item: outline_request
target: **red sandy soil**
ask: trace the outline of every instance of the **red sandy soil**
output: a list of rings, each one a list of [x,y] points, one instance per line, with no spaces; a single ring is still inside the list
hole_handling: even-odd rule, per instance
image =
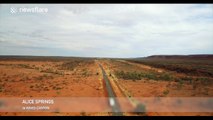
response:
[[[143,70],[150,71],[165,72],[169,72],[177,76],[184,76],[184,74],[177,73],[161,69],[151,67],[146,65],[134,63],[132,63],[125,61],[120,60],[116,61],[108,60],[106,60],[102,63],[106,66],[108,66],[108,72],[113,77],[109,77],[118,83],[117,85],[123,88],[123,93],[129,96],[134,97],[185,97],[212,97],[213,95],[213,88],[212,84],[205,86],[201,84],[197,85],[196,89],[195,90],[191,84],[183,84],[181,88],[178,88],[178,83],[174,81],[167,81],[161,80],[159,81],[147,79],[132,81],[134,80],[130,80],[118,79],[113,73],[114,70],[122,70],[127,72],[140,71],[145,71]],[[160,115],[164,115],[168,116],[173,115],[180,115],[178,116],[185,115],[205,115],[203,116],[213,115],[213,113],[196,113],[192,112],[184,113],[166,113],[168,112],[162,113],[164,112],[158,113],[155,112],[151,113],[152,112],[146,114],[151,116]],[[169,93],[164,95],[164,91],[169,91]]]
[[[98,64],[100,63],[105,70],[108,76],[115,93],[117,97],[125,97],[129,96],[134,97],[198,97],[213,97],[213,88],[212,84],[206,86],[198,84],[195,90],[191,84],[183,84],[181,88],[178,88],[178,83],[174,81],[168,81],[160,80],[162,81],[150,80],[146,79],[133,81],[134,80],[128,80],[118,79],[114,74],[114,70],[120,70],[132,72],[133,71],[147,71],[168,72],[177,76],[185,76],[183,74],[172,72],[162,69],[155,68],[145,65],[135,63],[131,63],[126,61],[108,60],[95,60],[92,63],[79,65],[73,70],[60,69],[60,66],[66,61],[51,62],[53,61],[12,61],[9,60],[5,61],[0,61],[0,97],[106,97],[106,91],[103,84],[103,79],[101,70]],[[2,112],[0,115],[24,115],[28,116],[35,115],[63,116],[82,115],[93,116],[112,115],[109,113],[79,113],[81,112],[71,113],[54,112],[50,113],[44,112],[39,113],[19,112]],[[146,114],[152,116],[159,115],[202,115],[212,115],[212,113],[158,113],[148,113]],[[121,107],[132,107],[131,101],[128,105],[126,104],[121,105]],[[58,72],[46,72],[44,71],[49,68],[53,70]],[[124,113],[124,115],[138,115],[131,113]],[[170,92],[168,94],[164,94],[165,90]],[[102,105],[107,107],[108,103]],[[22,65],[27,65],[27,67]]]
[[[62,75],[57,75],[59,74],[40,72],[39,70],[20,67],[15,66],[13,65],[20,64],[28,64],[28,65],[37,67],[42,68],[48,67],[54,70],[58,69],[54,66],[62,63],[58,62],[28,62],[22,61],[24,62],[17,62],[1,61],[0,64],[13,64],[8,66],[4,65],[0,65],[0,69],[1,85],[3,88],[3,92],[0,92],[0,96],[7,97],[104,97],[103,91],[100,80],[102,76],[100,75],[102,75],[97,64],[93,64],[88,66],[79,66],[73,71],[62,71],[65,73]],[[89,75],[84,77],[82,74],[83,70],[87,71]],[[97,76],[96,74],[97,72],[101,73]],[[43,78],[40,80],[39,76]],[[44,64],[44,67],[40,66]]]
[[[105,92],[102,85],[102,74],[100,69],[96,61],[91,64],[87,64],[87,66],[81,65],[77,66],[73,71],[67,70],[60,70],[58,66],[59,66],[64,62],[58,62],[36,61],[0,61],[0,84],[1,88],[0,97],[105,97]],[[80,115],[84,113],[26,113],[25,113],[13,113],[5,112],[0,115]],[[43,72],[40,71],[45,69],[49,68],[54,71],[58,71],[62,72],[62,74]],[[19,64],[27,65],[33,68],[27,68]],[[91,113],[92,115],[96,113]],[[86,115],[90,114],[85,113]]]
[[[138,80],[134,81],[132,80],[128,80],[118,79],[119,83],[121,86],[125,86],[125,88],[131,92],[133,97],[155,97],[159,96],[160,97],[164,97],[163,91],[168,90],[169,90],[169,93],[165,96],[168,97],[209,97],[213,96],[213,88],[212,84],[207,85],[205,86],[201,84],[197,85],[196,89],[193,89],[193,86],[190,84],[183,84],[183,85],[179,90],[178,87],[178,83],[174,81],[170,81],[158,80],[159,81],[148,79]],[[114,70],[134,71],[144,71],[144,70],[148,71],[151,70],[168,72],[165,70],[159,69],[150,67],[145,65],[139,65],[141,64],[134,65],[137,63],[131,63],[126,65],[126,63],[125,62],[115,61],[114,62],[110,61],[105,61],[108,65],[111,71],[111,73],[112,75]],[[173,72],[172,74],[176,75],[177,76],[183,76],[183,74]],[[208,94],[206,93],[206,89],[208,90]]]

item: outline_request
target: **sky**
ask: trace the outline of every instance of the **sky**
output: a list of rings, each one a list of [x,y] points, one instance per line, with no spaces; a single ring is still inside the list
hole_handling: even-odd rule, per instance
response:
[[[175,55],[202,54],[213,54],[213,4],[132,4],[0,4],[0,55],[24,55],[47,56],[68,56],[91,57],[119,57],[123,58],[132,57],[143,57],[153,55]],[[48,13],[27,13],[19,12],[19,8],[36,8],[48,8]],[[17,10],[18,12],[14,13],[10,12],[12,8]]]

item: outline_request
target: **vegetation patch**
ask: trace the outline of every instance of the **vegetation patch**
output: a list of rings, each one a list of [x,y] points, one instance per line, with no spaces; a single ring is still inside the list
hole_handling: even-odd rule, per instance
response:
[[[51,79],[55,78],[51,75],[45,74],[42,75],[35,78],[37,80],[41,80]]]
[[[164,90],[163,92],[164,96],[168,95],[169,94],[169,90]]]
[[[169,80],[173,80],[174,78],[173,76],[167,73],[163,73],[151,72],[135,72],[137,71],[132,72],[116,71],[115,70],[115,74],[118,78],[122,79],[131,80],[138,80],[145,79],[160,80],[167,80],[165,81]]]
[[[158,68],[162,68],[168,70],[175,71],[179,73],[183,73],[189,75],[204,76],[209,77],[213,76],[213,64],[212,60],[207,60],[185,59],[142,59],[140,60],[127,60],[130,62],[142,64],[147,65]]]
[[[67,62],[62,63],[64,64],[57,66],[60,68],[58,69],[65,70],[69,70],[73,71],[76,67],[81,66],[87,66],[94,63],[94,60],[90,59],[76,59],[78,60],[74,60]]]

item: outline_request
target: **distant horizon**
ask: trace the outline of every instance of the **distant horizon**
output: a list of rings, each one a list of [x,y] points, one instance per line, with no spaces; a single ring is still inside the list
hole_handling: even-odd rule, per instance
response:
[[[77,56],[46,56],[32,55],[0,55],[0,57],[4,56],[11,57],[65,57],[69,58],[67,57],[82,58],[144,58],[154,56],[213,56],[213,54],[186,54],[188,55],[184,54],[168,54],[170,55],[166,54],[160,54],[156,55],[142,56],[144,57],[140,56],[136,57],[91,57]]]

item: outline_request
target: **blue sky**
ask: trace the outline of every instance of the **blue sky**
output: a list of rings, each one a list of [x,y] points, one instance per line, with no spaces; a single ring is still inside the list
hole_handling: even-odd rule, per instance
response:
[[[213,4],[161,4],[157,5],[153,4],[104,4],[106,5],[100,4],[50,4],[0,4],[0,55],[26,55],[59,56],[72,56],[95,57],[140,57],[159,54],[185,54],[213,54]],[[28,8],[33,7],[48,8],[48,13],[10,13],[10,7],[17,8],[24,7]]]

